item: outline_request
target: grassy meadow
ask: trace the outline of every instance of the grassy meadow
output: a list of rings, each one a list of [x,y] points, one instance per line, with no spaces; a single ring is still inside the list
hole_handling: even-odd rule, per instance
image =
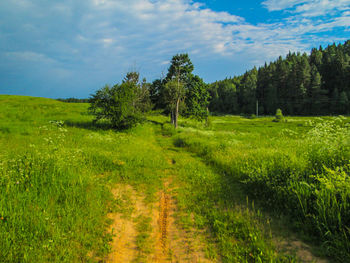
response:
[[[87,262],[108,254],[108,243],[112,237],[106,231],[108,224],[107,213],[112,209],[111,204],[112,197],[110,190],[114,182],[132,180],[135,185],[147,175],[147,181],[154,183],[159,182],[160,176],[150,172],[153,166],[161,166],[161,157],[149,155],[154,141],[143,139],[143,135],[150,138],[151,127],[145,127],[124,133],[117,133],[104,127],[93,128],[91,124],[92,117],[86,114],[88,104],[69,104],[47,99],[15,96],[0,96],[0,194],[0,261],[5,262]],[[151,186],[146,190],[151,193]],[[147,165],[148,171],[143,168]]]
[[[350,251],[349,207],[350,193],[349,175],[350,169],[350,128],[349,119],[342,116],[336,117],[309,118],[305,117],[293,117],[287,118],[286,122],[272,122],[272,118],[247,119],[231,116],[213,118],[211,129],[201,129],[199,125],[188,120],[182,122],[182,127],[175,136],[174,143],[179,147],[183,147],[206,160],[211,166],[225,174],[228,185],[236,185],[262,208],[277,217],[287,217],[287,224],[310,240],[314,241],[323,253],[340,262],[345,262],[349,259]]]
[[[115,184],[127,184],[145,195],[145,200],[151,204],[155,201],[155,193],[163,188],[163,182],[169,180],[173,186],[177,201],[177,223],[184,229],[194,228],[206,233],[205,250],[207,258],[214,262],[297,262],[301,259],[291,252],[280,249],[274,240],[276,234],[273,226],[274,222],[284,220],[287,230],[296,232],[310,243],[321,248],[322,253],[335,262],[346,262],[350,256],[350,186],[349,182],[350,162],[350,119],[345,117],[289,117],[283,122],[273,122],[271,118],[249,119],[237,116],[211,117],[210,126],[188,119],[181,119],[178,130],[174,130],[165,116],[149,115],[147,121],[130,130],[118,132],[110,129],[107,122],[92,126],[92,117],[87,114],[88,104],[66,103],[48,99],[28,97],[0,95],[0,262],[101,262],[110,251],[111,234],[107,230],[111,223],[107,215],[111,211],[123,211],[130,208],[125,200],[115,200],[111,192]],[[139,255],[137,261],[142,262],[152,250],[144,244],[152,244],[149,233],[149,217],[139,219]]]

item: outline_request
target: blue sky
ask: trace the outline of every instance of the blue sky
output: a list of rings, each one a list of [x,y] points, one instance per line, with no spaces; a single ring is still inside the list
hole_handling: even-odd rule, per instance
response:
[[[312,47],[345,41],[350,38],[350,0],[265,0],[259,1],[217,0],[71,0],[1,0],[0,5],[0,94],[12,94],[38,96],[54,98],[61,97],[76,97],[85,98],[105,84],[119,83],[128,71],[138,70],[149,82],[166,74],[170,58],[177,53],[188,53],[195,67],[195,73],[201,76],[207,83],[241,74],[254,66],[259,66],[291,51],[309,52]]]

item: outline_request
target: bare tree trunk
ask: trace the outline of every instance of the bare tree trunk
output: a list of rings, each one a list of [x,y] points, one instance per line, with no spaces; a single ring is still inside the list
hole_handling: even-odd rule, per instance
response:
[[[179,109],[180,99],[178,97],[176,104],[175,120],[175,121],[174,125],[176,129],[178,127],[178,123]]]
[[[170,114],[170,118],[171,124],[175,124],[174,123],[173,111],[171,111]]]
[[[206,126],[208,126],[209,122],[209,110],[207,106],[206,108],[207,113],[206,120]]]

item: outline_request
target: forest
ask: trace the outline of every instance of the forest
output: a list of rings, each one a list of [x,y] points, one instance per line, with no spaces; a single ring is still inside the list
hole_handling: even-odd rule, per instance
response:
[[[325,48],[320,47],[312,49],[310,55],[303,53],[290,53],[284,58],[280,56],[277,60],[258,68],[255,67],[242,75],[215,82],[209,85],[209,90],[211,97],[209,108],[211,112],[230,114],[256,114],[256,106],[258,101],[258,113],[264,115],[273,115],[279,107],[284,113],[290,115],[319,115],[350,114],[350,39],[343,44],[334,44],[330,45]]]

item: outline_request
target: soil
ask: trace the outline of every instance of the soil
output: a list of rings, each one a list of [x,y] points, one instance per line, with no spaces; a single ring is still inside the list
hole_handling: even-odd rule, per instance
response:
[[[312,253],[312,249],[310,246],[303,242],[297,239],[297,238],[290,237],[283,240],[280,240],[278,244],[279,249],[286,251],[291,254],[295,254],[300,260],[300,262],[309,263],[327,263],[330,262],[326,259],[320,258],[316,256]]]
[[[108,215],[113,221],[113,222],[109,230],[113,235],[115,235],[111,244],[112,249],[110,253],[106,262],[111,262],[115,263],[130,262],[136,257],[137,253],[137,248],[135,242],[137,234],[136,228],[134,223],[131,217],[127,217],[120,213],[112,213]],[[116,200],[123,197],[127,193],[133,200],[132,201],[134,208],[133,217],[141,210],[144,208],[135,205],[141,203],[134,199],[137,197],[136,193],[131,186],[125,185],[117,185],[112,192]]]
[[[117,185],[113,191],[114,197],[117,199],[126,194],[130,197],[133,208],[131,215],[126,216],[121,213],[112,213],[108,216],[114,221],[109,231],[115,235],[111,244],[111,252],[105,262],[113,263],[120,262],[156,262],[160,263],[165,262],[214,262],[207,259],[204,252],[205,245],[201,243],[202,238],[199,236],[202,234],[194,229],[183,229],[175,220],[176,218],[175,213],[177,209],[175,196],[172,193],[171,189],[168,188],[169,182],[165,182],[163,190],[157,193],[158,198],[158,202],[153,204],[145,204],[143,194],[137,193],[130,185]],[[151,227],[150,240],[152,247],[151,253],[142,259],[138,255],[138,251],[136,243],[137,231],[135,220],[139,215],[152,216]]]

